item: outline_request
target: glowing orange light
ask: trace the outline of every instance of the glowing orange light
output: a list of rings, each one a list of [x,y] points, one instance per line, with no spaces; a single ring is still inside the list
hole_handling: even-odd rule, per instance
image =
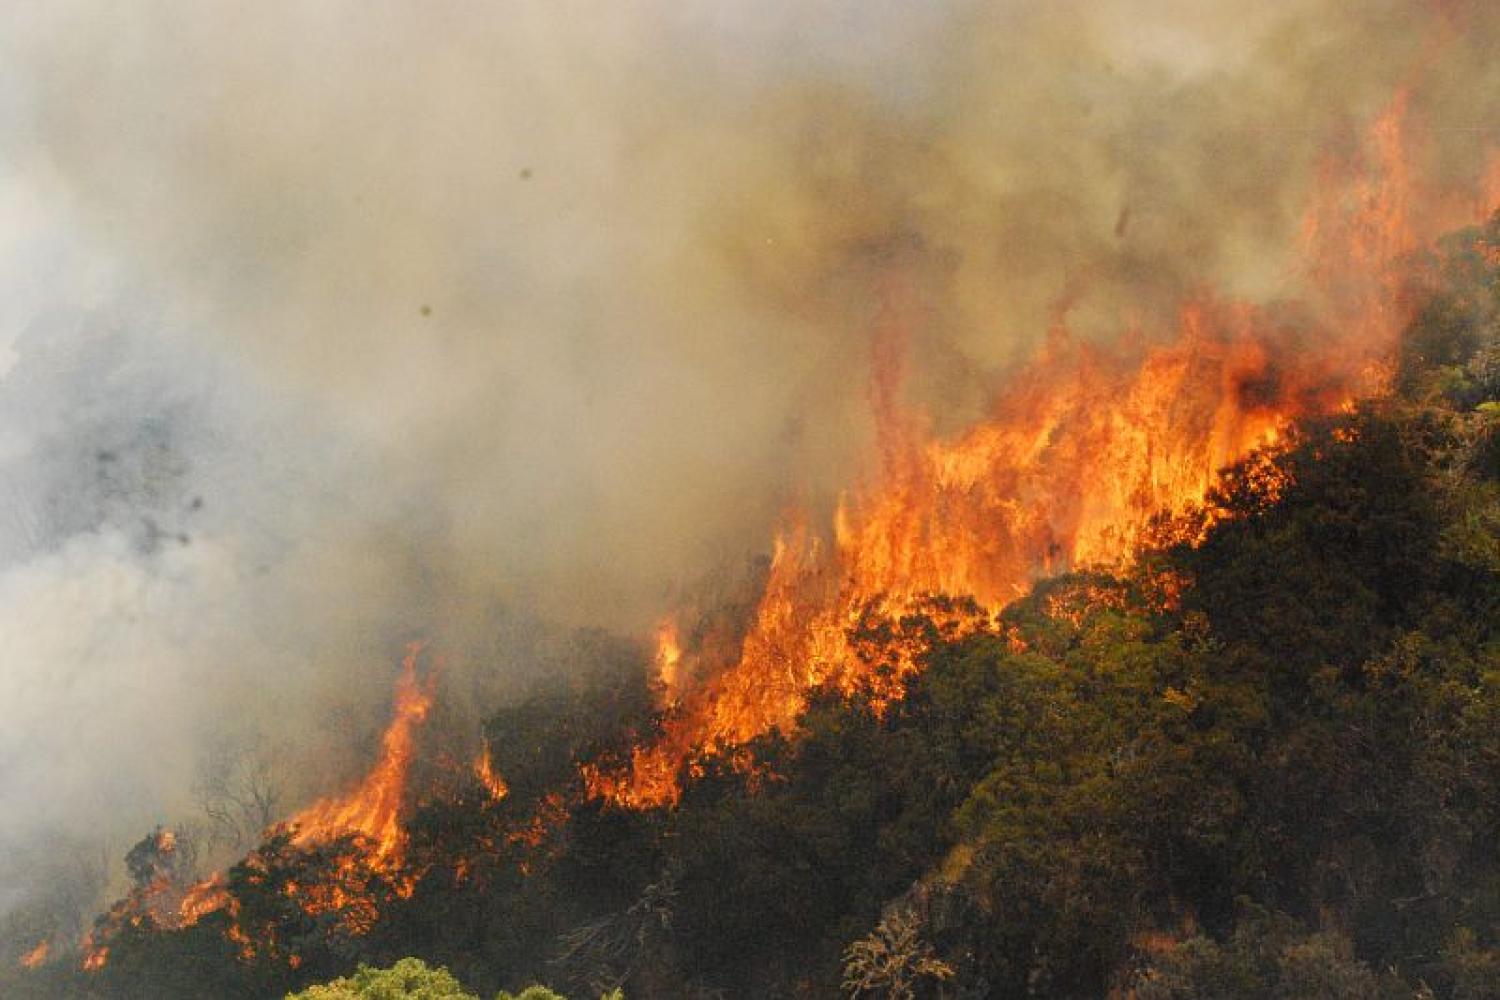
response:
[[[1181,305],[1176,329],[1143,349],[1110,351],[1079,342],[1061,322],[1035,360],[1012,379],[986,419],[954,439],[933,437],[927,416],[902,402],[911,309],[896,275],[874,343],[870,397],[879,463],[872,480],[842,497],[827,537],[813,530],[802,512],[792,512],[774,540],[771,569],[738,656],[705,671],[701,684],[682,685],[679,666],[684,654],[674,627],[657,632],[657,669],[679,705],[653,742],[633,748],[627,761],[586,763],[581,773],[590,794],[629,808],[671,804],[679,795],[679,772],[700,753],[732,748],[774,728],[791,729],[813,688],[867,692],[878,705],[899,694],[924,653],[924,641],[898,639],[883,653],[894,659],[877,672],[850,636],[870,612],[898,621],[939,594],[973,597],[980,612],[949,615],[943,624],[947,636],[993,626],[992,612],[1027,592],[1037,577],[1082,567],[1118,568],[1130,562],[1160,514],[1182,512],[1201,504],[1222,469],[1259,449],[1283,445],[1289,425],[1299,417],[1330,413],[1381,387],[1388,378],[1387,358],[1411,312],[1405,289],[1406,258],[1430,233],[1433,218],[1415,210],[1427,195],[1413,180],[1406,143],[1411,91],[1402,87],[1374,122],[1356,155],[1326,160],[1301,232],[1306,275],[1320,297],[1322,323],[1296,332],[1272,310],[1200,293]],[[1193,536],[1152,541],[1194,543],[1207,525],[1199,523]],[[1176,581],[1164,581],[1162,601],[1174,600]]]
[[[492,800],[498,801],[506,797],[509,791],[508,786],[503,777],[494,767],[490,750],[487,745],[480,755],[475,759],[474,770],[476,776],[488,793]]]
[[[20,964],[27,969],[34,969],[46,961],[50,951],[50,940],[43,939],[21,957]]]
[[[369,839],[376,857],[394,866],[398,863],[405,843],[399,816],[404,804],[406,779],[414,755],[416,730],[425,720],[433,704],[433,677],[419,683],[415,666],[421,650],[420,643],[409,646],[396,687],[393,717],[382,738],[380,759],[359,785],[348,795],[322,799],[302,811],[290,821],[295,830],[294,842],[302,846],[353,833]]]

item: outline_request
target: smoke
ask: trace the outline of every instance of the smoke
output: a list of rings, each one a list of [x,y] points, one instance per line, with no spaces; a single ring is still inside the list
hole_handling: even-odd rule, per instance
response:
[[[1071,327],[1091,337],[1162,326],[1185,294],[1206,286],[1257,300],[1297,293],[1296,230],[1321,154],[1352,136],[1420,68],[1424,169],[1440,185],[1472,183],[1496,134],[1495,16],[1477,5],[1157,2],[590,4],[582,2],[230,4],[53,0],[8,5],[0,20],[0,701],[0,853],[79,826],[120,839],[189,811],[199,762],[224,741],[271,747],[289,761],[290,802],[321,792],[369,749],[405,639],[430,637],[465,692],[493,700],[517,673],[559,668],[545,622],[641,630],[686,579],[760,549],[787,501],[823,502],[864,463],[867,329],[895,279],[920,303],[913,391],[948,428],[969,419],[1066,306]],[[17,893],[20,875],[0,870],[0,892]]]

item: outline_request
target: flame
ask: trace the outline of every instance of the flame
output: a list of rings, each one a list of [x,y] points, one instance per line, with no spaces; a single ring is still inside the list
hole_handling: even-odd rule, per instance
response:
[[[355,935],[364,935],[374,928],[380,916],[375,900],[357,886],[343,884],[339,881],[303,883],[289,881],[281,887],[282,894],[297,901],[303,912],[310,915],[335,914],[343,927]]]
[[[1298,330],[1278,311],[1199,292],[1180,305],[1174,328],[1135,347],[1109,349],[1078,340],[1061,317],[1037,356],[1013,376],[983,421],[955,437],[934,436],[928,415],[904,401],[909,333],[920,318],[899,275],[890,275],[873,343],[870,394],[876,461],[870,477],[841,496],[829,525],[820,532],[806,510],[791,509],[776,533],[763,590],[735,654],[718,658],[681,635],[678,616],[662,618],[655,631],[654,666],[665,718],[655,741],[632,748],[628,760],[586,762],[580,769],[588,795],[628,808],[675,804],[683,771],[705,752],[723,751],[752,784],[766,776],[743,744],[773,729],[791,731],[815,688],[867,695],[878,709],[901,694],[930,644],[930,635],[902,629],[901,619],[920,614],[948,638],[998,628],[997,612],[1043,576],[1071,569],[1126,567],[1146,540],[1161,541],[1159,516],[1200,506],[1224,467],[1283,443],[1296,419],[1349,408],[1388,379],[1386,360],[1409,316],[1406,258],[1440,231],[1500,207],[1500,150],[1491,154],[1473,193],[1425,190],[1414,174],[1408,140],[1413,89],[1402,86],[1352,151],[1323,161],[1300,229],[1303,274],[1320,297],[1322,326]],[[387,874],[401,868],[405,846],[401,817],[417,733],[433,706],[433,678],[417,679],[418,644],[411,645],[404,659],[378,761],[354,790],[316,802],[292,818],[293,842],[301,847],[356,833],[369,845],[364,861]],[[163,928],[186,928],[219,909],[232,916],[224,935],[248,958],[276,943],[247,935],[222,873],[191,885],[167,871],[120,903],[83,942],[85,970],[107,964],[109,930],[150,919]],[[333,913],[353,933],[366,933],[378,919],[375,900],[352,876],[352,863],[326,884],[285,883],[279,890],[309,914]],[[567,817],[565,800],[554,792],[506,840],[540,850]],[[487,743],[472,765],[475,776],[494,802],[510,794]],[[1183,581],[1167,576],[1154,581],[1165,607],[1176,601]],[[1081,599],[1092,607],[1116,599],[1108,590],[1084,587]],[[866,624],[892,622],[876,647],[861,637]],[[1058,600],[1048,613],[1075,621],[1081,606]],[[177,834],[161,830],[156,845],[164,856],[177,851]],[[46,960],[46,939],[20,959],[28,969]],[[468,878],[466,857],[454,877]]]
[[[474,773],[493,801],[499,801],[507,796],[509,792],[508,786],[503,777],[494,766],[490,749],[487,745],[476,759],[474,765]]]
[[[361,835],[372,844],[375,857],[394,866],[399,863],[405,842],[400,816],[404,804],[406,780],[414,754],[416,731],[425,720],[433,704],[432,678],[421,684],[416,676],[416,663],[422,647],[417,642],[409,645],[395,691],[393,718],[383,734],[380,759],[355,790],[345,796],[325,798],[306,808],[289,822],[295,829],[294,844],[307,845],[352,833]]]
[[[1135,359],[1116,357],[1060,334],[998,402],[993,418],[951,442],[928,438],[918,418],[895,404],[894,357],[877,349],[875,408],[881,468],[874,486],[846,496],[835,514],[831,548],[795,513],[776,538],[765,588],[736,663],[688,694],[681,713],[668,719],[660,743],[634,750],[626,774],[591,765],[583,773],[592,795],[638,807],[675,802],[679,768],[698,751],[733,747],[771,729],[792,727],[812,688],[869,689],[877,703],[899,695],[904,678],[918,668],[922,643],[896,644],[894,669],[878,675],[850,634],[870,612],[899,620],[936,594],[969,595],[983,608],[999,608],[1025,593],[1036,576],[1072,567],[1121,565],[1132,556],[1155,513],[1182,510],[1203,500],[1221,468],[1258,447],[1275,444],[1293,417],[1332,409],[1349,396],[1350,386],[1329,364],[1282,370],[1272,361],[1279,351],[1256,309],[1204,300],[1183,307],[1177,340]],[[993,624],[991,615],[953,613],[945,628],[955,635]]]
[[[679,692],[684,680],[683,674],[682,651],[675,619],[669,617],[662,620],[656,631],[656,650],[654,661],[658,680],[668,701],[674,700]]]
[[[1401,86],[1371,126],[1363,146],[1350,156],[1326,158],[1321,168],[1314,200],[1304,216],[1302,256],[1308,275],[1330,301],[1342,327],[1344,340],[1356,339],[1378,348],[1391,346],[1408,316],[1408,305],[1404,300],[1404,260],[1417,246],[1456,223],[1445,204],[1451,200],[1432,192],[1421,192],[1420,200],[1429,217],[1419,240],[1412,210],[1420,195],[1410,169],[1406,138],[1411,101],[1411,87]]]
[[[380,758],[359,785],[347,795],[319,800],[291,819],[293,845],[307,846],[355,833],[363,839],[364,860],[372,868],[388,874],[400,868],[406,839],[400,823],[408,772],[414,755],[416,731],[425,720],[433,704],[433,674],[420,683],[415,668],[421,644],[410,645],[395,688],[393,716],[382,737]],[[232,919],[225,933],[245,957],[253,957],[260,947],[239,924],[238,906],[222,872],[188,884],[176,831],[160,828],[154,833],[157,869],[152,877],[114,905],[81,942],[84,970],[101,970],[109,960],[109,941],[123,926],[149,926],[176,931],[193,925],[211,913],[227,909]],[[283,888],[309,914],[337,912],[340,924],[356,933],[365,933],[376,922],[375,902],[368,894],[342,884],[344,879],[354,886],[357,864],[351,860],[328,885],[300,886],[292,882]],[[414,883],[408,877],[394,883],[398,893],[409,891]],[[494,779],[503,790],[503,783],[496,774]]]
[[[110,948],[104,945],[96,946],[86,939],[85,946],[85,952],[82,967],[85,971],[94,972],[100,970],[107,964]]]
[[[189,884],[187,880],[192,858],[181,851],[181,840],[176,830],[158,827],[147,841],[154,850],[154,856],[149,857],[150,875],[113,905],[80,942],[83,969],[97,971],[107,963],[109,954],[108,941],[124,927],[153,927],[174,930],[190,926],[229,900],[221,877],[217,873],[209,879]]]
[[[1375,120],[1354,153],[1324,161],[1302,227],[1303,273],[1320,298],[1322,325],[1299,333],[1275,310],[1200,293],[1181,306],[1176,330],[1147,349],[1109,351],[1077,341],[1061,321],[1034,361],[1012,379],[986,420],[954,439],[935,438],[925,415],[903,404],[902,391],[911,310],[899,281],[893,278],[874,345],[871,399],[878,463],[873,481],[841,498],[828,537],[811,529],[807,513],[793,510],[774,539],[770,573],[737,657],[679,695],[655,742],[634,748],[625,763],[591,762],[580,768],[589,795],[635,809],[675,803],[680,771],[700,753],[732,749],[771,729],[791,730],[813,688],[867,692],[877,707],[900,693],[927,646],[922,637],[898,638],[873,657],[857,641],[861,622],[933,611],[932,595],[971,596],[977,608],[939,607],[943,633],[952,637],[995,626],[994,611],[1027,592],[1036,578],[1072,568],[1119,568],[1130,561],[1160,513],[1181,513],[1202,503],[1221,470],[1258,450],[1278,447],[1297,418],[1339,411],[1387,383],[1389,356],[1412,311],[1406,291],[1408,256],[1459,215],[1467,222],[1474,201],[1423,189],[1414,180],[1407,138],[1412,89],[1402,86]],[[676,671],[683,655],[674,629],[658,632],[657,672]]]
[[[205,916],[230,904],[231,899],[224,876],[217,872],[208,878],[194,884],[185,893],[178,907],[179,926],[183,927],[192,926]]]
[[[34,969],[46,961],[50,951],[50,943],[49,939],[43,939],[20,958],[20,966],[29,969]]]
[[[534,848],[541,847],[555,831],[562,827],[568,816],[567,805],[562,795],[556,792],[552,792],[543,797],[532,816],[524,825],[514,828],[506,835],[506,839],[512,844],[522,844]]]

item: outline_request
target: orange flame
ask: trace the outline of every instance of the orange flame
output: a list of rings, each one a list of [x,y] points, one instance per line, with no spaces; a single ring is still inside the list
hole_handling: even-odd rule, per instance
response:
[[[894,391],[877,368],[876,417],[882,463],[876,486],[845,498],[836,513],[831,550],[796,516],[776,539],[768,580],[737,662],[687,697],[682,714],[668,719],[660,743],[633,751],[628,773],[618,774],[593,766],[584,771],[591,793],[628,806],[675,802],[680,765],[698,751],[733,747],[773,728],[791,728],[814,687],[869,688],[878,700],[895,696],[920,657],[920,647],[898,648],[894,673],[878,676],[854,647],[849,632],[869,609],[895,618],[920,609],[927,594],[967,595],[994,609],[1024,594],[1035,576],[1070,567],[1119,565],[1131,556],[1154,513],[1181,510],[1202,500],[1220,468],[1262,445],[1274,443],[1291,417],[1332,409],[1349,396],[1349,383],[1326,364],[1283,370],[1272,363],[1278,347],[1249,307],[1201,301],[1185,306],[1176,343],[1149,351],[1138,361],[1114,358],[1060,335],[999,401],[994,418],[952,442],[927,439],[916,419],[893,404]],[[952,623],[959,633],[989,623],[983,616]]]
[[[95,972],[103,968],[107,964],[110,951],[108,945],[96,945],[93,941],[92,935],[86,936],[83,943],[84,955],[81,967],[86,971]]]
[[[654,661],[658,679],[668,701],[674,700],[683,684],[682,650],[679,639],[677,622],[671,618],[665,618],[658,626],[656,634],[656,651]]]
[[[395,689],[393,717],[382,737],[380,759],[358,786],[346,796],[325,798],[308,807],[291,820],[293,844],[303,846],[357,833],[369,843],[367,859],[385,873],[399,868],[406,838],[400,824],[407,775],[414,755],[416,730],[425,720],[433,702],[433,675],[419,683],[415,670],[421,644],[410,645]],[[167,930],[190,927],[211,913],[226,909],[236,919],[239,911],[222,872],[183,887],[182,872],[169,861],[149,880],[118,902],[82,940],[83,968],[91,972],[103,968],[109,960],[108,940],[122,927],[152,924]],[[375,921],[375,900],[335,882],[327,885],[300,887],[291,883],[285,888],[309,914],[337,910],[342,925],[363,934]],[[161,858],[172,858],[178,851],[179,837],[171,828],[155,832],[155,848]],[[235,919],[225,932],[247,958],[258,950]],[[398,892],[411,889],[410,879],[396,885]]]
[[[21,957],[20,964],[23,968],[33,969],[45,962],[50,952],[50,940],[43,939]]]
[[[1292,420],[1337,410],[1385,384],[1387,358],[1410,315],[1404,259],[1444,222],[1427,204],[1458,205],[1451,192],[1431,194],[1414,185],[1406,139],[1411,90],[1402,87],[1372,126],[1356,156],[1326,161],[1302,229],[1307,275],[1322,296],[1324,326],[1299,334],[1274,310],[1200,294],[1181,308],[1175,337],[1135,353],[1111,353],[1075,341],[1060,324],[1038,358],[1011,381],[986,421],[951,441],[931,437],[926,419],[901,403],[909,311],[897,287],[876,336],[871,398],[879,463],[873,483],[842,498],[834,518],[831,546],[795,512],[776,536],[768,579],[738,656],[681,697],[654,744],[636,747],[623,767],[595,761],[581,768],[588,793],[626,807],[648,807],[676,802],[680,769],[701,752],[730,749],[774,728],[791,729],[813,688],[870,692],[877,705],[901,692],[905,678],[919,668],[923,645],[914,641],[884,651],[895,659],[877,671],[851,635],[870,611],[894,620],[927,607],[928,595],[970,596],[981,606],[977,614],[951,614],[943,626],[950,636],[993,626],[992,612],[1025,593],[1038,576],[1081,567],[1119,567],[1131,559],[1156,514],[1188,510],[1203,500],[1222,468],[1282,440]],[[658,635],[658,666],[681,661],[674,630],[670,646]]]
[[[1365,145],[1349,158],[1324,160],[1314,201],[1303,220],[1303,256],[1310,277],[1331,301],[1345,340],[1381,348],[1391,345],[1406,319],[1402,262],[1421,242],[1458,220],[1436,221],[1441,203],[1447,200],[1428,191],[1421,200],[1431,215],[1419,241],[1411,211],[1418,194],[1410,169],[1405,136],[1411,101],[1411,88],[1402,86],[1370,128]]]
[[[324,798],[305,809],[290,821],[295,828],[294,844],[305,845],[352,833],[360,834],[371,842],[375,856],[394,865],[399,862],[405,841],[399,817],[404,803],[406,779],[414,755],[416,731],[425,720],[433,703],[432,676],[423,684],[416,677],[416,662],[422,646],[415,642],[409,646],[396,687],[393,717],[382,738],[380,759],[355,790],[345,796]]]
[[[192,885],[184,895],[178,909],[179,926],[184,927],[191,926],[208,914],[223,908],[232,901],[223,874],[216,872],[208,878]]]
[[[498,801],[506,797],[509,792],[508,786],[503,777],[494,766],[490,750],[487,745],[482,752],[476,759],[474,765],[474,773],[493,801]]]

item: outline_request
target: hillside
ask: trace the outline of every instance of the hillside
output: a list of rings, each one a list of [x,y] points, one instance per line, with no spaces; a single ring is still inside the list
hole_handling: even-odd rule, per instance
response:
[[[481,995],[542,980],[582,996],[622,986],[629,997],[908,996],[931,997],[1500,997],[1500,667],[1500,216],[1450,237],[1421,265],[1423,303],[1403,336],[1388,390],[1329,416],[1303,418],[1286,437],[1230,469],[1202,504],[1154,523],[1129,568],[1048,578],[990,621],[965,599],[933,595],[895,618],[871,611],[848,638],[867,670],[856,689],[815,691],[793,728],[683,761],[676,804],[634,808],[583,794],[588,764],[625,754],[668,724],[646,663],[605,643],[586,684],[542,690],[494,715],[485,726],[500,788],[476,781],[424,803],[407,820],[404,854],[395,865],[351,835],[307,843],[283,829],[226,874],[221,903],[195,921],[165,921],[140,899],[97,929],[109,955],[92,971],[59,961],[0,973],[5,997],[262,998],[411,954],[443,966]],[[156,833],[132,851],[131,870],[143,895],[172,873],[174,844]]]

